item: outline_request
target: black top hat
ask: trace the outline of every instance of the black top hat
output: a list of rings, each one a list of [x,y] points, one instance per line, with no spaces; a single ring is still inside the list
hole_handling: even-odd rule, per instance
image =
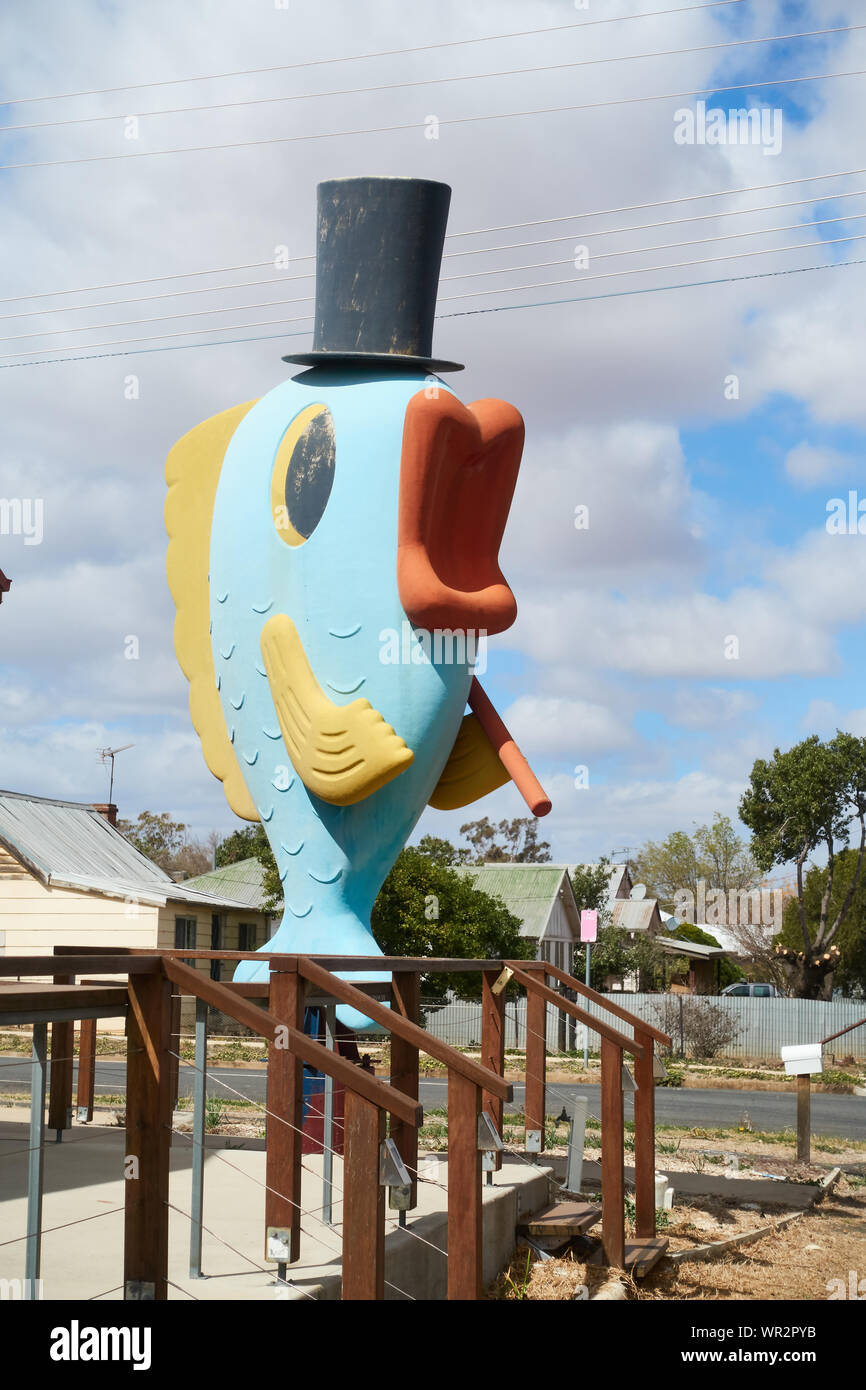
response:
[[[431,357],[438,279],[451,193],[449,185],[422,179],[393,177],[355,177],[325,181],[318,185],[318,226],[314,344],[312,352],[285,356],[283,361],[305,365],[357,363],[399,367],[420,366],[438,372],[462,370],[462,364]]]

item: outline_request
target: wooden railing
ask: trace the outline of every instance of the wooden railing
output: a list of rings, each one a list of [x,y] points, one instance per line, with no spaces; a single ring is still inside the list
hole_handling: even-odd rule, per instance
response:
[[[544,1151],[546,1083],[546,1009],[549,1004],[596,1032],[601,1038],[602,1240],[608,1263],[626,1268],[635,1251],[625,1239],[623,1057],[628,1053],[635,1069],[635,1235],[639,1244],[655,1237],[654,1043],[670,1046],[668,1036],[548,962],[372,957],[269,955],[270,981],[259,984],[218,983],[186,960],[262,961],[262,952],[89,948],[61,947],[57,978],[71,982],[90,974],[128,976],[129,1040],[127,1071],[128,1154],[138,1160],[140,1181],[127,1185],[125,1270],[128,1295],[166,1296],[168,1165],[172,1113],[177,1094],[179,994],[189,995],[237,1020],[268,1041],[268,1111],[279,1122],[267,1124],[265,1225],[268,1231],[287,1232],[285,1265],[299,1260],[301,1233],[301,1153],[304,1062],[346,1087],[343,1213],[343,1298],[370,1299],[384,1296],[384,1190],[379,1179],[379,1158],[388,1114],[391,1136],[411,1179],[409,1210],[417,1205],[420,1051],[444,1064],[448,1077],[448,1299],[478,1299],[482,1280],[482,1187],[479,1116],[485,1110],[501,1135],[505,1102],[512,1100],[512,1085],[505,1080],[505,988],[510,978],[527,991],[525,1150],[534,1157]],[[473,972],[482,975],[481,1063],[470,1059],[420,1027],[420,975]],[[378,1079],[303,1033],[305,1007],[326,998],[358,1010],[391,1032],[390,1082]],[[95,1019],[82,1024],[77,1098],[81,1118],[92,1115]],[[52,1073],[51,1104],[59,1135],[71,1108],[72,1068],[64,1064]],[[0,958],[2,975],[43,973],[45,957]],[[548,986],[547,977],[604,1011],[601,1019]],[[335,972],[390,976],[391,982],[351,983]],[[203,1109],[206,1034],[197,1052]],[[628,1025],[631,1035],[614,1026],[610,1018]],[[485,1166],[500,1167],[500,1152]]]
[[[602,1239],[607,1263],[621,1268],[632,1262],[638,1245],[656,1239],[655,1177],[654,1042],[670,1047],[669,1036],[549,962],[507,961],[514,978],[527,991],[526,1036],[526,1146],[544,1150],[546,1031],[546,1004],[551,1004],[601,1036]],[[623,1052],[634,1057],[634,1108],[635,1240],[626,1251],[624,1204],[625,1189],[624,1168]],[[545,985],[547,975],[568,989],[589,1000],[634,1029],[632,1039]]]

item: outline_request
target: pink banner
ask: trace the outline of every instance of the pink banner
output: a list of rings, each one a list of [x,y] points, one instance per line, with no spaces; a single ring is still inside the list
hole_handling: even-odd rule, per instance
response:
[[[580,915],[580,941],[594,943],[597,939],[598,915],[597,910],[582,909]]]

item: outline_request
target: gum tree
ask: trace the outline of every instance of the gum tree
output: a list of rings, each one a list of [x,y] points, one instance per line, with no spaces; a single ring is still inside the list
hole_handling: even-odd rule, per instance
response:
[[[765,874],[775,865],[795,864],[797,893],[797,920],[802,950],[778,943],[778,953],[789,978],[793,995],[805,998],[829,998],[833,975],[841,955],[834,941],[851,906],[860,878],[866,844],[866,740],[838,730],[835,738],[823,743],[815,734],[785,752],[775,749],[772,761],[756,760],[750,776],[750,783],[740,803],[739,815],[752,832],[751,852]],[[831,909],[838,850],[848,846],[855,821],[860,826],[853,873],[839,904]],[[810,913],[806,899],[804,873],[808,858],[822,849],[827,854],[826,875],[816,912]]]

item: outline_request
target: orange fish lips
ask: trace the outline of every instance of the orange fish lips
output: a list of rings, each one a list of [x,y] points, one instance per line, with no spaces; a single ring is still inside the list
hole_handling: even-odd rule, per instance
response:
[[[499,568],[498,555],[518,473],[524,440],[524,423],[518,411],[506,402],[491,398],[465,406],[446,390],[429,389],[418,392],[410,401],[405,415],[400,482],[397,573],[400,602],[413,625],[424,629],[499,633],[510,627],[516,618],[516,601]]]

